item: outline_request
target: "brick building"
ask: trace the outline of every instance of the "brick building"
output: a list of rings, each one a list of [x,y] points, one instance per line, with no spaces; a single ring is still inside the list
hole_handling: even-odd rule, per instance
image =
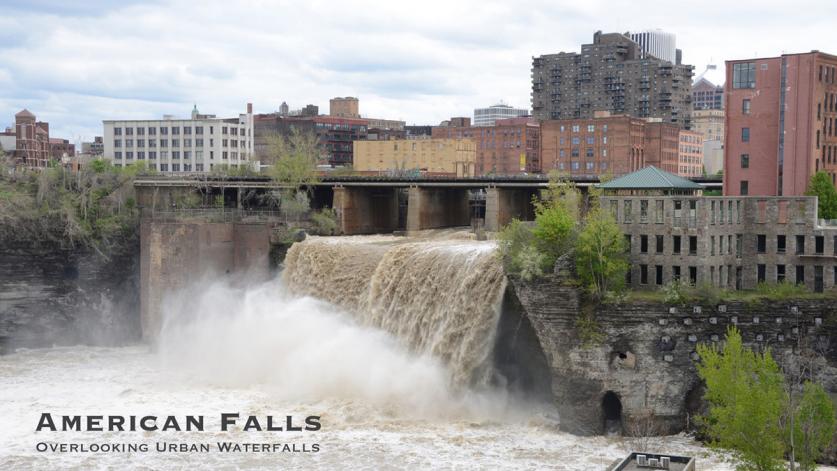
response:
[[[359,107],[359,99],[355,97],[336,97],[329,100],[329,116],[351,118],[360,118]]]
[[[70,158],[75,156],[75,145],[66,139],[54,138],[49,138],[50,154],[52,160],[60,161],[64,158]]]
[[[610,210],[625,235],[628,244],[631,269],[627,278],[629,286],[640,289],[658,288],[678,278],[694,284],[708,283],[714,286],[732,289],[753,289],[761,282],[772,283],[786,281],[803,284],[813,291],[822,291],[837,285],[837,227],[820,225],[817,219],[817,197],[703,197],[700,185],[652,167],[649,167],[601,185],[605,193],[601,201],[602,207]]]
[[[449,125],[433,127],[432,132],[432,138],[445,138],[470,139],[476,144],[476,175],[511,175],[523,173],[536,173],[541,172],[539,144],[539,123],[532,118],[516,118],[496,120],[493,126],[469,126],[470,123],[452,118]]]
[[[837,56],[814,51],[809,53],[787,54],[777,57],[726,61],[726,85],[724,183],[724,195],[766,195],[791,196],[804,194],[811,176],[820,169],[830,174],[832,181],[837,181],[837,85]]]
[[[19,164],[29,167],[47,167],[51,157],[50,148],[49,127],[49,123],[37,121],[36,117],[30,110],[25,109],[15,114],[15,129],[14,127],[15,144],[14,149],[6,149],[6,152],[11,153]]]
[[[679,165],[679,127],[669,123],[655,122],[623,115],[616,116],[600,111],[595,118],[542,121],[540,127],[541,168],[543,173],[556,170],[575,176],[587,176],[594,177],[605,174],[619,176],[652,165],[677,173]]]
[[[367,136],[368,120],[361,119],[326,116],[299,117],[293,116],[284,117],[277,113],[255,115],[254,120],[254,146],[256,157],[266,164],[272,164],[272,158],[269,154],[269,138],[274,135],[287,136],[295,129],[304,133],[313,133],[317,136],[322,152],[322,163],[336,167],[351,165],[353,160],[353,149],[352,142],[358,140],[365,140]]]
[[[532,103],[533,115],[540,120],[561,119],[592,118],[595,111],[609,111],[615,114],[626,114],[638,117],[654,117],[687,129],[690,127],[692,66],[667,61],[643,54],[641,47],[627,36],[616,33],[604,34],[596,31],[592,44],[582,45],[580,53],[562,53],[539,56],[533,59],[532,74]]]

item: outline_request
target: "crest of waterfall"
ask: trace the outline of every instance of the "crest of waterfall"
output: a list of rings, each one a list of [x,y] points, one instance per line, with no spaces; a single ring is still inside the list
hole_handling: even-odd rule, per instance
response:
[[[432,355],[442,360],[450,369],[453,383],[463,385],[485,384],[490,378],[492,366],[491,358],[506,280],[493,243],[458,239],[415,240],[385,236],[354,236],[350,237],[311,237],[292,246],[285,260],[283,283],[292,293],[320,298],[351,311],[359,322],[382,329],[396,336],[403,344],[416,353]]]

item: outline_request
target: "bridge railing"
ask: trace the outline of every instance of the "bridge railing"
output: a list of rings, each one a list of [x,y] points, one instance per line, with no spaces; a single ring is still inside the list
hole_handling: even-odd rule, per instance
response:
[[[236,222],[259,222],[286,221],[290,219],[303,219],[307,216],[303,214],[291,216],[278,210],[261,210],[226,208],[199,208],[157,209],[145,208],[142,214],[143,218],[161,222],[181,222],[191,220],[198,220],[205,222],[231,223]]]

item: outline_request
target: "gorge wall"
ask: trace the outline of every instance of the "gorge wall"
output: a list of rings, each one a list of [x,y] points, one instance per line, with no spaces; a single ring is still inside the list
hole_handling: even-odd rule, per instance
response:
[[[775,302],[732,302],[667,305],[663,303],[639,302],[600,305],[593,308],[584,308],[577,289],[556,275],[526,284],[513,279],[514,293],[542,348],[551,376],[551,393],[561,415],[562,428],[577,434],[598,434],[615,425],[627,434],[644,432],[675,433],[683,430],[701,406],[702,393],[696,369],[698,343],[715,343],[723,340],[729,325],[737,325],[747,346],[755,348],[769,347],[780,364],[792,355],[800,337],[813,343],[820,356],[814,361],[817,377],[831,394],[837,394],[837,357],[833,349],[837,320],[833,300],[806,300]],[[591,323],[579,320],[584,309],[590,309]],[[591,332],[598,332],[598,338],[590,343]]]
[[[46,244],[37,246],[4,244],[0,256],[0,354],[22,346],[27,348],[74,344],[113,345],[139,339],[139,272],[138,241],[134,238],[112,253],[102,254],[86,249],[72,249]]]

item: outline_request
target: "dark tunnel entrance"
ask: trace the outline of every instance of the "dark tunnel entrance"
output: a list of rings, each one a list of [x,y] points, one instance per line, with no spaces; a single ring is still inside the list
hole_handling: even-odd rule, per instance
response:
[[[606,435],[621,434],[622,418],[622,405],[618,396],[612,391],[607,391],[602,399],[602,410],[604,421],[604,431]]]
[[[513,289],[509,285],[504,296],[494,352],[495,384],[506,387],[509,392],[524,399],[541,403],[552,404],[553,398],[551,386],[552,373],[540,342]]]

